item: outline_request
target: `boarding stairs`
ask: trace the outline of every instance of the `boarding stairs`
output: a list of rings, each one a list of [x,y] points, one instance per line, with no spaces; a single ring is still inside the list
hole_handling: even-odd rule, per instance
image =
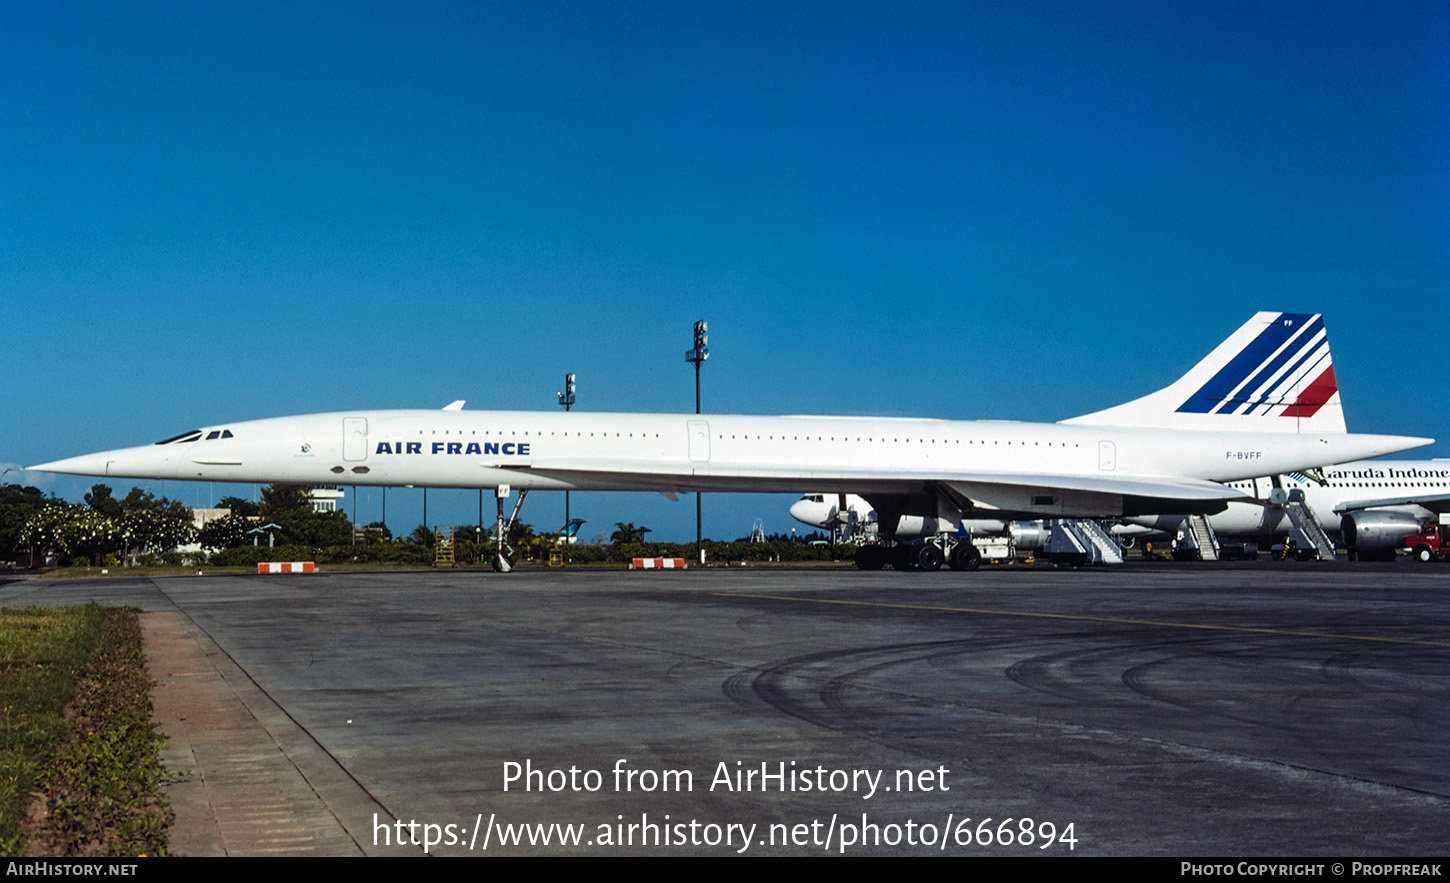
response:
[[[1303,490],[1295,488],[1289,491],[1288,499],[1283,508],[1288,515],[1292,525],[1291,536],[1300,550],[1313,550],[1319,560],[1335,560],[1334,543],[1317,519],[1305,501]]]
[[[1124,558],[1121,549],[1106,530],[1096,521],[1085,519],[1055,519],[1048,522],[1050,532],[1044,551],[1049,559],[1076,559],[1084,563],[1101,564],[1123,564]]]
[[[1185,524],[1185,531],[1198,551],[1200,560],[1207,561],[1216,561],[1220,559],[1220,546],[1206,514],[1194,514],[1187,517]]]

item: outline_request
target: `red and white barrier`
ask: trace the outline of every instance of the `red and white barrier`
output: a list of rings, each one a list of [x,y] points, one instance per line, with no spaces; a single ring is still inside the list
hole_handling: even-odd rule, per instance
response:
[[[315,563],[311,561],[305,562],[258,562],[257,569],[258,574],[273,573],[315,573]]]
[[[681,558],[633,558],[629,569],[686,569],[685,559]]]

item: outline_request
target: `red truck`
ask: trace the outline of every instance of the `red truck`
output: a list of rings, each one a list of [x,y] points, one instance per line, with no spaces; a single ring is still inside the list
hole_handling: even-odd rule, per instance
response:
[[[1404,544],[1410,551],[1415,560],[1425,562],[1445,560],[1450,553],[1450,526],[1427,523],[1422,525],[1422,532],[1406,536]]]

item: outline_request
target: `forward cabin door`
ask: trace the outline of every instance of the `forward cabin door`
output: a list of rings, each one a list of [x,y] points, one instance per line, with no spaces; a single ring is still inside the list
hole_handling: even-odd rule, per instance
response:
[[[367,419],[363,417],[348,417],[343,420],[343,460],[348,461],[361,461],[367,458]]]

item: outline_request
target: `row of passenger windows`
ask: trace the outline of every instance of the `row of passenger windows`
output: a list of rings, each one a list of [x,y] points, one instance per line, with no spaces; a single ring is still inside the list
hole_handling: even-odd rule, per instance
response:
[[[1408,487],[1412,488],[1429,487],[1450,487],[1450,483],[1444,482],[1408,481],[1362,482],[1351,482],[1329,481],[1327,487]],[[1315,485],[1294,483],[1290,482],[1289,486],[1295,488],[1309,488],[1317,486]]]
[[[619,437],[660,438],[659,433],[614,433],[554,432],[547,432],[548,437]],[[455,433],[450,430],[442,430],[443,435],[469,435],[476,436],[480,434],[487,436],[496,434],[501,437],[506,435],[510,437],[527,436],[531,435],[529,431],[519,432],[515,430],[508,431],[500,430],[496,433],[490,430],[486,430],[481,433],[476,430],[466,432],[461,430]],[[540,431],[532,433],[536,437],[545,437],[546,433]],[[439,430],[431,430],[428,434],[435,435],[439,434]],[[421,436],[425,435],[425,431],[420,429],[417,433]]]
[[[1313,484],[1303,484],[1291,481],[1284,483],[1286,487],[1296,489],[1311,489],[1320,487],[1343,488],[1347,487],[1362,488],[1412,488],[1443,487],[1450,488],[1450,482],[1442,481],[1417,481],[1347,482],[1330,480],[1325,485]],[[1253,482],[1230,482],[1228,486],[1243,490],[1253,490]]]
[[[782,436],[778,439],[773,435],[745,435],[729,434],[729,440],[837,441],[874,443],[878,442],[885,443],[953,444],[958,445],[962,444],[962,439],[910,438],[843,437],[807,436]],[[660,433],[620,433],[551,432],[546,435],[552,437],[573,437],[660,438]],[[500,431],[485,430],[481,432],[474,430],[468,431],[460,430],[456,433],[451,430],[442,430],[441,435],[494,435],[515,437],[532,435],[529,431]],[[1006,440],[1006,446],[1081,448],[1080,443],[1064,444],[1020,441]],[[1005,443],[1000,440],[977,440],[969,439],[965,441],[969,446],[976,445],[1001,445]],[[420,429],[417,433],[421,436],[427,434],[436,435],[441,433],[437,430],[426,431]],[[727,434],[719,433],[716,438],[723,441],[727,439]],[[544,437],[545,433],[536,431],[533,435]]]
[[[781,436],[779,440],[804,441],[834,441],[876,443],[889,443],[950,444],[961,445],[962,439],[886,438],[864,437],[841,437]],[[732,440],[777,440],[774,435],[760,436],[739,435],[731,434],[728,438]],[[1060,445],[1053,442],[1043,443],[1039,441],[1029,443],[1035,447],[1066,447],[1080,448],[1080,443],[1064,443]],[[1026,447],[1030,445],[1026,441],[1006,440],[1005,445]],[[988,445],[990,441],[967,439],[967,445]],[[1000,445],[1004,443],[1000,440],[991,440],[990,445]],[[722,433],[717,435],[717,439],[724,441],[728,437]]]
[[[818,441],[836,441],[874,443],[888,443],[950,444],[961,445],[962,439],[861,437],[791,436],[755,435],[719,434],[715,437],[719,440]],[[1023,440],[979,440],[969,439],[965,441],[969,446],[980,445],[992,445],[1075,448],[1081,448],[1080,443],[1030,442]],[[660,433],[556,432],[547,432],[548,437],[572,437],[660,438]],[[441,430],[442,435],[494,435],[515,437],[532,435],[529,431],[505,430],[463,431]],[[439,430],[426,431],[421,429],[417,432],[421,436],[426,434],[439,435]],[[534,436],[545,437],[545,432],[533,432]]]

